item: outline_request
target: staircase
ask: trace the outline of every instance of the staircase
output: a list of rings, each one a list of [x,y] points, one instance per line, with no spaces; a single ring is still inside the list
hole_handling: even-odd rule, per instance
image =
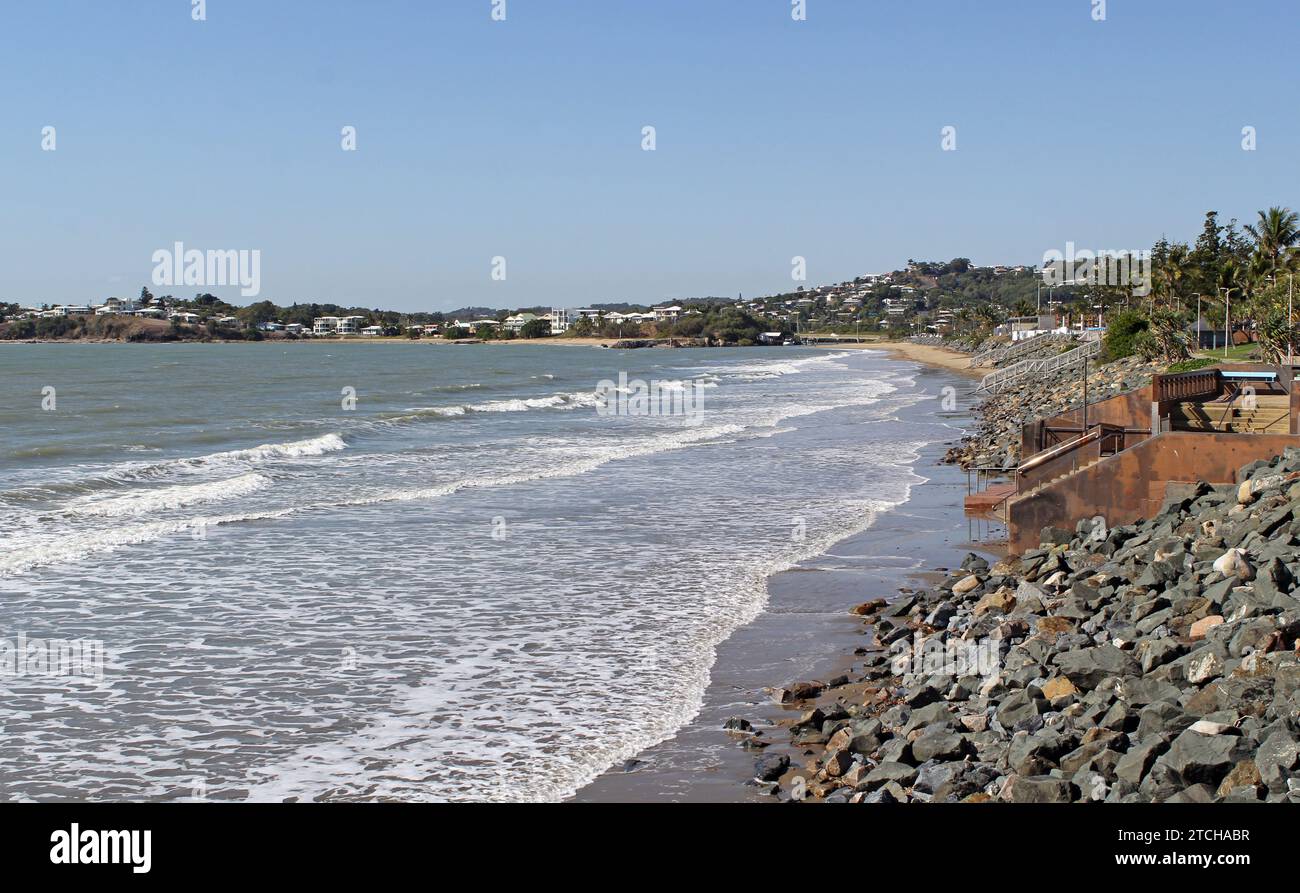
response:
[[[1255,397],[1253,401],[1209,402],[1184,401],[1176,405],[1170,412],[1171,427],[1175,430],[1212,431],[1231,433],[1289,433],[1289,414],[1290,400],[1288,395],[1264,395]]]
[[[1071,350],[1048,357],[1024,360],[1016,364],[995,370],[984,376],[976,390],[991,393],[995,393],[1002,388],[1027,377],[1043,377],[1082,364],[1085,360],[1095,357],[1100,353],[1102,345],[1100,340],[1090,340]]]
[[[1101,457],[1095,457],[1072,469],[1053,478],[1041,482],[1029,490],[1022,494],[1017,494],[1016,498],[1024,498],[1032,496],[1058,482],[1094,466],[1108,457],[1105,456]]]
[[[1069,336],[1056,333],[1048,333],[1035,336],[988,350],[972,358],[970,367],[976,367],[1003,364],[1028,358],[1042,350],[1048,345],[1068,340]]]

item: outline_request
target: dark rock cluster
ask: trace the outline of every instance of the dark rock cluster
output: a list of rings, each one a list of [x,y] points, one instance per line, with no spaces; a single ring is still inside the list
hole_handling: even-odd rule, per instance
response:
[[[931,591],[906,591],[894,602],[873,601],[855,609],[872,638],[851,673],[826,683],[802,681],[774,691],[774,698],[803,711],[790,728],[793,759],[776,746],[764,751],[754,782],[780,798],[850,802],[1300,801],[1300,449],[1242,468],[1236,487],[1198,485],[1145,522],[1109,528],[1098,520],[1080,522],[1075,531],[1045,529],[1041,548],[990,564],[974,554]]]

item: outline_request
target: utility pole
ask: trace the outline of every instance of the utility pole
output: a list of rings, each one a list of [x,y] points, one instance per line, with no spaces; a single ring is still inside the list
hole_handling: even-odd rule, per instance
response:
[[[1088,426],[1088,359],[1085,355],[1082,368],[1083,376],[1083,399],[1082,416],[1081,435],[1086,434]]]
[[[1228,344],[1230,340],[1230,288],[1220,288],[1224,292],[1225,302],[1225,334],[1224,357],[1227,358],[1228,354]]]
[[[1201,334],[1202,326],[1201,303],[1201,299],[1202,297],[1200,293],[1195,293],[1194,295],[1197,299],[1197,341],[1196,348],[1199,352],[1201,348]]]
[[[1293,320],[1292,316],[1293,306],[1294,275],[1292,272],[1289,277],[1288,312],[1288,325],[1287,329],[1288,345],[1288,365],[1293,365],[1293,347],[1292,343],[1293,325]]]

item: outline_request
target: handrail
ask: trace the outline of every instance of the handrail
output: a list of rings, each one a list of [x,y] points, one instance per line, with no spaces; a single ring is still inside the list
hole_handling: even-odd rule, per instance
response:
[[[1046,358],[1031,359],[991,372],[984,376],[976,390],[986,390],[995,391],[1003,385],[1029,374],[1044,374],[1056,372],[1097,355],[1101,350],[1102,345],[1100,341],[1086,342],[1071,350]]]
[[[1159,402],[1187,399],[1217,392],[1219,388],[1219,372],[1215,369],[1208,370],[1192,370],[1187,372],[1162,374],[1158,377],[1154,399]]]
[[[1043,346],[1060,341],[1069,337],[1060,333],[1054,332],[1045,332],[1031,337],[999,346],[972,357],[971,366],[975,367],[1004,361],[1033,353]]]
[[[1101,436],[1101,426],[1097,426],[1086,433],[1066,442],[1038,453],[1021,463],[1017,469],[1018,473],[1032,470],[1047,462],[1073,451],[1082,446]]]

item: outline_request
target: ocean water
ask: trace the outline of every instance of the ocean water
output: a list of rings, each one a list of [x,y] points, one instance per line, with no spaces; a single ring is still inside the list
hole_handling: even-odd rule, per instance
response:
[[[48,675],[18,661],[0,676],[0,798],[547,801],[567,798],[599,773],[668,737],[698,712],[718,644],[764,609],[766,578],[870,526],[874,518],[908,500],[919,449],[954,434],[941,420],[937,395],[916,384],[912,367],[875,353],[796,348],[637,351],[527,345],[459,347],[429,344],[15,345],[0,347],[0,653],[24,637],[103,643],[102,675]],[[595,391],[601,380],[680,381],[704,396],[700,412],[690,416],[615,416],[599,412]],[[934,422],[900,422],[897,414],[925,400],[935,401]]]

